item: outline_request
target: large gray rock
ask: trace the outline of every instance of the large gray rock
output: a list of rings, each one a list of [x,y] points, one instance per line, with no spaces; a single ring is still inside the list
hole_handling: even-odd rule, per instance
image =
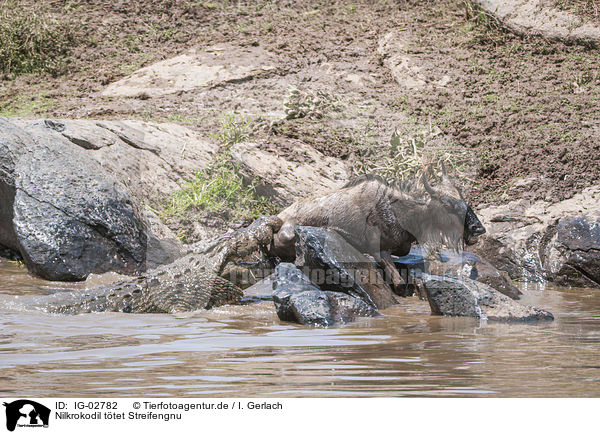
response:
[[[589,215],[583,215],[561,218],[555,227],[551,228],[549,234],[555,233],[542,251],[543,255],[543,264],[547,274],[555,283],[582,286],[600,286],[600,217],[593,217]]]
[[[424,249],[416,245],[411,247],[409,255],[397,258],[394,261],[402,276],[406,276],[407,283],[414,282],[413,287],[409,289],[405,295],[412,295],[414,288],[419,286],[422,272],[439,275],[452,275],[460,278],[476,280],[486,284],[515,300],[520,298],[522,294],[512,281],[508,273],[500,270],[471,252],[446,250],[440,252],[434,257],[424,258]]]
[[[539,0],[474,0],[475,3],[488,13],[496,17],[506,27],[517,34],[526,36],[531,35],[537,35],[550,40],[556,40],[569,43],[580,43],[585,45],[600,46],[600,27],[591,22],[587,23],[580,17],[564,11],[549,7]]]
[[[29,132],[35,127],[39,134],[55,137],[62,136],[85,152],[80,154],[98,162],[106,172],[123,184],[139,204],[147,204],[153,207],[161,203],[186,180],[193,176],[195,172],[207,167],[214,158],[218,146],[202,139],[198,134],[186,127],[176,124],[147,122],[134,120],[112,121],[54,119],[41,122],[37,120],[12,120],[13,123]]]
[[[296,322],[302,324],[326,327],[341,323],[351,322],[358,317],[368,317],[377,315],[377,310],[360,299],[343,293],[330,291],[323,291],[313,284],[293,263],[282,263],[277,266],[275,276],[273,280],[273,297],[278,317],[284,321]]]
[[[491,321],[516,322],[546,320],[554,320],[553,315],[546,311],[532,307],[522,305],[485,284],[469,279],[460,279],[455,277],[424,274],[423,279],[432,313],[436,315],[472,317]]]
[[[361,253],[347,242],[343,237],[333,230],[322,228],[303,226],[297,226],[295,230],[296,238],[296,266],[302,270],[310,279],[316,285],[323,290],[343,292],[353,297],[361,299],[370,306],[377,309],[383,309],[398,303],[398,299],[379,271],[376,263]]]
[[[43,121],[10,121],[0,117],[0,245],[20,253],[31,272],[43,278],[54,280],[82,280],[92,273],[115,271],[126,274],[134,274],[174,260],[180,253],[180,245],[176,238],[158,222],[146,218],[146,211],[137,205],[125,185],[106,171],[99,162],[89,156],[91,147],[81,146]],[[106,135],[98,140],[111,142],[110,136]]]
[[[469,249],[488,261],[497,268],[508,272],[513,279],[546,280],[563,285],[600,287],[600,198],[600,186],[592,186],[571,198],[557,203],[539,201],[532,203],[522,200],[499,206],[488,207],[478,212],[488,232],[483,236],[478,244]]]

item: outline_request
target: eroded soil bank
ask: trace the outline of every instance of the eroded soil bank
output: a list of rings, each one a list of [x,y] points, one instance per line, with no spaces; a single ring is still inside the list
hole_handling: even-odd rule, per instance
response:
[[[251,139],[283,153],[291,153],[298,142],[309,144],[327,155],[348,160],[357,171],[375,167],[393,152],[388,141],[396,128],[404,144],[414,140],[435,155],[445,155],[472,188],[471,199],[476,204],[495,204],[521,198],[555,201],[567,198],[600,179],[600,87],[597,50],[511,35],[471,12],[463,2],[440,1],[279,2],[247,2],[193,3],[184,1],[130,2],[57,2],[51,12],[60,19],[72,21],[79,34],[66,60],[66,75],[25,75],[3,81],[0,87],[1,114],[40,118],[127,118],[185,123],[205,137],[218,133],[223,114],[233,112],[250,120]],[[206,47],[219,43],[260,48],[271,54],[274,68],[245,80],[168,95],[126,98],[100,96],[107,85],[146,65],[180,54],[193,47]],[[396,81],[386,62],[389,53],[381,49],[381,40],[392,31],[405,61],[418,67],[415,78],[421,85],[414,87]],[[295,119],[286,119],[284,104],[292,86],[307,95],[316,95],[324,101],[322,112]]]

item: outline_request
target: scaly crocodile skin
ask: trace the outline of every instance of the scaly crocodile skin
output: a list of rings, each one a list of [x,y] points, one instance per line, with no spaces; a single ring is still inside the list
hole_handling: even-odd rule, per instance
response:
[[[229,280],[239,276],[240,271],[247,271],[249,265],[257,265],[271,242],[273,235],[281,225],[281,220],[273,216],[259,218],[247,228],[219,236],[200,246],[196,246],[189,254],[170,264],[162,266],[141,276],[121,281],[114,284],[99,286],[83,290],[68,291],[37,298],[37,308],[48,312],[72,314],[109,311],[132,313],[171,313],[208,308],[238,302],[244,293],[240,287]],[[246,283],[235,281],[242,286]]]

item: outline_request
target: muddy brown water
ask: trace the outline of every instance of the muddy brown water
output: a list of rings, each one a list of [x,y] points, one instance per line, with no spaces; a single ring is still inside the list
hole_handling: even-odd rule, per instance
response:
[[[400,396],[477,397],[600,397],[600,291],[588,289],[561,290],[535,287],[524,288],[524,302],[551,310],[557,319],[552,323],[532,324],[485,324],[473,319],[432,317],[426,302],[411,298],[383,312],[383,316],[336,328],[316,329],[279,321],[269,301],[178,315],[98,313],[66,316],[16,308],[22,301],[69,286],[36,280],[12,263],[0,262],[0,395],[30,397],[168,396],[181,397],[351,397]]]

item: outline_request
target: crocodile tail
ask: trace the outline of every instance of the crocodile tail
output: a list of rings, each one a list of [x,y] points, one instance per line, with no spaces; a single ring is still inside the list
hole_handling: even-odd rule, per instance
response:
[[[206,308],[209,309],[213,307],[217,307],[223,305],[236,303],[240,301],[243,295],[243,291],[237,286],[225,279],[218,276],[213,276],[211,283],[210,281],[211,296]]]

